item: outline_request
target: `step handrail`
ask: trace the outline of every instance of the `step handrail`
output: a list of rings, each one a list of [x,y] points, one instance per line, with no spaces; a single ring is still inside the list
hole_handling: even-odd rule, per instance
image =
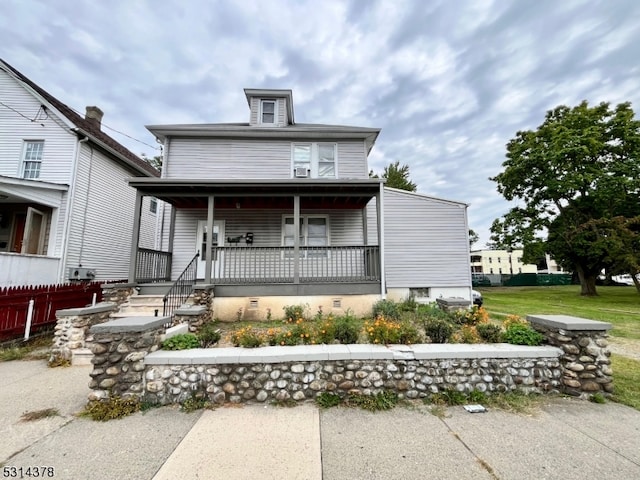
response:
[[[200,254],[198,251],[168,291],[163,298],[163,316],[169,316],[190,296],[196,279],[197,269],[197,260]]]

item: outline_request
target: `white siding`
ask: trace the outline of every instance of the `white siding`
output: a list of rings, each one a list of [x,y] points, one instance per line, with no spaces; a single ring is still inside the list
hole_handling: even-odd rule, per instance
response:
[[[134,173],[117,164],[98,149],[87,144],[82,144],[69,239],[69,246],[66,266],[80,266],[97,269],[97,279],[127,279],[132,235],[135,197],[135,190],[127,184],[126,179],[132,177]],[[155,224],[152,229],[149,224],[155,221],[155,216],[149,213],[148,198],[144,203],[140,242],[141,246],[150,247],[154,246]]]
[[[465,205],[385,189],[384,196],[385,248],[385,265],[387,286],[391,288],[398,287],[470,287],[469,247]],[[368,205],[368,232],[369,244],[377,244],[376,212],[375,200]]]
[[[295,142],[284,140],[210,139],[172,138],[165,178],[236,179],[290,179],[292,170],[291,155],[291,145]],[[363,141],[338,141],[338,178],[368,178],[367,161]],[[296,140],[295,143],[301,143],[305,140]]]
[[[0,101],[28,118],[24,117],[4,106],[0,106],[0,175],[15,177],[20,177],[22,172],[22,161],[24,140],[44,140],[44,145],[42,162],[39,180],[57,183],[69,184],[76,140],[75,136],[51,113],[47,115],[40,111],[41,103],[5,72],[0,69]],[[37,119],[33,123],[28,119]]]
[[[215,220],[225,220],[225,237],[236,237],[251,231],[254,235],[254,246],[274,247],[282,245],[282,215],[293,215],[292,210],[226,210],[220,209],[215,211]],[[206,220],[208,212],[204,209],[181,209],[177,211],[174,244],[172,279],[176,279],[197,251],[196,240],[197,220]],[[330,246],[350,246],[363,244],[362,214],[360,210],[341,210],[337,211],[319,210],[302,210],[301,215],[327,215],[329,219]]]

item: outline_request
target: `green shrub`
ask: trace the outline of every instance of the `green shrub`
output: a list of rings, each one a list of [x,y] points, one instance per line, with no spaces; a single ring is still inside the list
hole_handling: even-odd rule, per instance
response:
[[[215,322],[207,322],[201,326],[197,335],[201,345],[204,349],[212,346],[219,342],[221,335],[220,331],[216,326]]]
[[[403,312],[415,312],[417,309],[419,304],[416,302],[415,297],[411,296],[408,297],[408,298],[401,302],[398,306],[400,311]]]
[[[396,303],[390,300],[380,300],[374,304],[373,309],[373,318],[380,316],[384,317],[389,320],[399,320],[401,312],[399,304]]]
[[[200,348],[200,340],[196,335],[189,333],[186,334],[179,334],[172,337],[162,342],[161,348],[165,350],[183,350],[195,348]]]
[[[400,324],[399,339],[399,343],[407,345],[416,344],[421,343],[422,337],[413,323],[409,321],[401,321]]]
[[[182,402],[180,406],[182,411],[187,413],[191,413],[198,410],[205,409],[212,409],[212,403],[208,400],[206,396],[202,395],[198,396],[198,395],[194,393],[187,399]]]
[[[494,324],[488,323],[483,323],[476,326],[476,329],[482,340],[487,343],[500,343],[501,339],[502,330],[500,326]]]
[[[424,322],[425,333],[430,339],[432,343],[447,343],[452,334],[454,329],[453,326],[449,320],[443,318],[429,317]]]
[[[122,418],[132,414],[140,410],[140,404],[138,399],[134,397],[124,398],[113,395],[111,395],[108,400],[100,401],[91,401],[79,415],[88,417],[96,421],[105,421]]]
[[[230,333],[230,340],[233,345],[237,347],[241,346],[247,348],[256,348],[260,346],[266,339],[259,331],[254,330],[252,326],[247,326]]]
[[[284,320],[291,323],[299,319],[306,319],[305,313],[309,306],[305,304],[301,304],[299,305],[288,305],[283,307],[285,319]]]
[[[446,389],[441,392],[430,395],[425,401],[425,403],[443,404],[451,406],[462,405],[467,402],[467,396],[462,392],[452,389]]]
[[[487,323],[489,318],[488,313],[483,307],[479,307],[475,304],[471,309],[467,310],[459,310],[454,313],[454,320],[458,323],[462,325],[466,325],[475,326],[481,323]]]
[[[528,325],[517,323],[513,323],[508,326],[502,336],[503,340],[507,343],[518,345],[523,345],[536,346],[541,344],[544,338],[542,334],[538,332]]]
[[[339,405],[342,401],[339,395],[335,393],[329,392],[321,392],[316,398],[316,402],[320,407],[325,408],[329,408],[334,407]]]
[[[375,395],[352,394],[347,398],[346,403],[349,406],[356,406],[366,410],[372,411],[389,410],[395,407],[399,401],[396,393],[391,391],[382,391]]]
[[[434,302],[430,304],[419,304],[416,310],[417,315],[421,318],[437,318],[449,321],[453,320],[452,319],[452,315],[444,310],[438,307]]]
[[[314,333],[315,343],[322,344],[329,344],[333,343],[336,337],[336,332],[335,323],[333,318],[330,314],[325,320],[322,320],[317,323]]]
[[[334,338],[342,344],[353,344],[357,343],[359,336],[359,328],[357,320],[351,314],[347,313],[346,315],[335,318],[334,323]]]

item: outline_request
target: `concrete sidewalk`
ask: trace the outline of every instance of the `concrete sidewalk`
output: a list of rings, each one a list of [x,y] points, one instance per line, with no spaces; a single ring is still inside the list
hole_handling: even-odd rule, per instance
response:
[[[259,405],[224,407],[211,411],[186,414],[173,407],[163,407],[104,424],[73,416],[86,404],[90,368],[84,367],[47,369],[44,361],[18,361],[0,363],[3,387],[0,391],[0,463],[7,467],[54,466],[55,478],[62,479],[268,479],[272,478],[341,480],[346,479],[539,479],[590,478],[623,479],[640,478],[640,412],[614,403],[602,405],[562,398],[553,399],[533,417],[496,411],[471,415],[459,407],[448,408],[442,418],[432,415],[426,407],[399,407],[392,411],[376,413],[340,408],[320,410],[311,404],[290,408]],[[61,415],[30,422],[19,421],[24,412],[56,407]]]

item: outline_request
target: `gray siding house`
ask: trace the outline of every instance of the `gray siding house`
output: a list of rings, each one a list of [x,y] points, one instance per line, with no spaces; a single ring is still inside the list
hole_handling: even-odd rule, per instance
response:
[[[154,253],[132,249],[130,282],[177,280],[190,264],[198,282],[212,288],[214,315],[221,319],[264,319],[269,311],[279,315],[284,305],[307,303],[313,312],[321,305],[325,311],[351,309],[357,314],[366,314],[379,298],[403,299],[411,295],[428,302],[442,296],[457,296],[469,299],[471,285],[466,204],[385,188],[383,180],[370,178],[367,159],[380,131],[374,128],[295,123],[291,90],[244,89],[249,108],[249,123],[180,125],[153,125],[147,127],[164,146],[162,178],[134,178],[129,183],[138,191],[138,206],[147,195],[167,202],[162,214],[160,249]],[[134,228],[134,240],[139,232],[137,222]]]
[[[157,177],[160,173],[103,132],[101,126],[102,113],[97,107],[87,107],[86,116],[81,116],[9,65],[0,61],[0,286],[32,285],[61,283],[70,279],[87,280],[106,280],[127,279],[136,190],[126,183],[130,177]],[[157,202],[148,197],[140,223],[140,247],[155,248]]]

